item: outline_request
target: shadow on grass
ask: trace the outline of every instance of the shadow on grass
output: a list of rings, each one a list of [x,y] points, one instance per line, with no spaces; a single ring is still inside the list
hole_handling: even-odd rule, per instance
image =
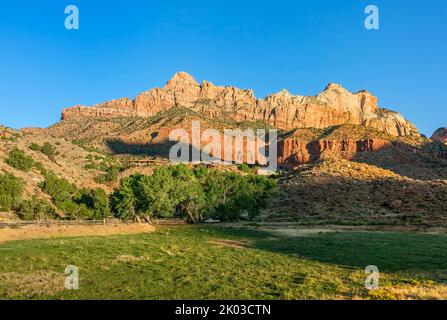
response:
[[[440,235],[381,232],[342,232],[320,233],[303,236],[283,236],[277,233],[244,229],[228,228],[213,228],[213,232],[218,236],[250,239],[252,243],[252,248],[290,255],[311,260],[353,268],[364,268],[369,265],[374,265],[384,272],[409,272],[432,273],[443,273],[447,275],[447,236]]]

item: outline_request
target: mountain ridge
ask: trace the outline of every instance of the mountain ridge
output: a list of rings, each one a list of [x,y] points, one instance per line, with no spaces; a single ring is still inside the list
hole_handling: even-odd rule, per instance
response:
[[[178,72],[170,79],[163,88],[154,88],[140,94],[134,99],[126,98],[116,99],[91,106],[78,105],[62,110],[61,121],[87,118],[150,117],[162,111],[166,111],[176,107],[184,107],[199,112],[208,118],[218,118],[225,114],[237,121],[260,121],[279,129],[286,130],[301,128],[326,128],[337,125],[349,124],[369,126],[395,136],[419,135],[418,130],[415,125],[408,121],[399,113],[379,108],[377,98],[366,90],[351,93],[338,84],[331,83],[319,94],[315,96],[293,95],[285,89],[264,98],[256,98],[252,89],[241,89],[230,86],[216,86],[208,81],[204,81],[200,84],[190,75],[184,72]]]

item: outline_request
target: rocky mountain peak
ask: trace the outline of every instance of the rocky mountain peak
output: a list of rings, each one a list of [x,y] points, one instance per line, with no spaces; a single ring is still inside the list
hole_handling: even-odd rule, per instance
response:
[[[150,117],[160,112],[177,107],[189,108],[202,113],[205,117],[216,118],[221,117],[223,113],[237,121],[260,121],[282,130],[290,130],[298,128],[327,128],[333,126],[345,124],[362,125],[373,127],[395,136],[400,136],[417,134],[417,128],[399,114],[385,114],[379,110],[377,98],[366,91],[352,93],[338,84],[330,83],[323,92],[316,96],[296,96],[285,90],[268,96],[264,99],[257,99],[252,90],[226,86],[216,86],[210,82],[204,81],[199,85],[195,78],[184,72],[179,72],[168,81],[165,87],[152,89],[141,94],[134,99],[119,99],[110,101],[91,107],[78,106],[62,110],[62,120],[74,120],[86,118],[143,117]]]
[[[194,77],[193,77],[189,74],[185,72],[178,72],[167,82],[166,87],[185,87],[190,86],[197,87],[198,83]]]
[[[442,143],[447,144],[447,128],[438,128],[433,134],[431,138],[432,140],[437,141]]]
[[[324,90],[325,91],[335,91],[342,92],[346,92],[349,90],[347,90],[339,84],[335,83],[329,83]]]

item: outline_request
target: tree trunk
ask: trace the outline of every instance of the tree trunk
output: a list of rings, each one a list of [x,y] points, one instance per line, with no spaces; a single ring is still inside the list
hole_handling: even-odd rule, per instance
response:
[[[197,222],[193,215],[194,214],[192,214],[188,212],[188,215],[190,219],[193,223],[193,224],[197,224]]]
[[[152,224],[152,221],[151,221],[149,216],[148,215],[144,215],[144,219],[148,224]]]

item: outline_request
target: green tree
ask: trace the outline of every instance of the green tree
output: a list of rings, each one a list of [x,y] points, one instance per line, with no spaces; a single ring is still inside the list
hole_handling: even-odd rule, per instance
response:
[[[177,201],[174,197],[174,182],[170,168],[161,168],[156,170],[152,176],[141,176],[137,183],[138,188],[135,189],[135,195],[137,199],[137,212],[143,217],[147,219],[155,216],[164,218],[171,217],[175,214],[175,209]]]
[[[106,192],[102,189],[81,189],[75,200],[81,208],[81,212],[80,217],[87,219],[102,219],[110,215],[109,201]],[[87,212],[86,208],[91,212]],[[78,212],[79,214],[79,207]]]
[[[44,181],[40,183],[40,186],[43,191],[52,197],[53,201],[57,204],[61,204],[71,200],[76,193],[76,187],[63,178],[59,178],[55,173],[50,171],[45,176]]]
[[[45,176],[45,180],[40,185],[41,189],[46,193],[51,196],[53,202],[63,215],[70,219],[101,219],[110,215],[109,198],[105,191],[102,189],[88,189],[86,188],[79,190],[65,179],[58,177],[54,172],[48,172]]]
[[[56,212],[53,206],[45,200],[37,198],[38,197],[34,196],[28,200],[24,200],[19,203],[16,209],[19,217],[23,220],[31,221],[35,220],[40,221],[50,219],[57,217]]]
[[[174,187],[172,191],[172,196],[175,201],[176,210],[181,214],[186,215],[188,220],[194,223],[199,222],[203,220],[203,213],[206,203],[205,194],[200,181],[194,173],[195,172],[184,165],[178,165],[170,168],[174,183]]]
[[[113,213],[120,218],[138,220],[142,218],[150,222],[150,217],[184,217],[189,221],[195,223],[203,221],[207,216],[219,217],[226,220],[239,220],[243,213],[247,213],[249,218],[254,218],[259,212],[273,192],[276,185],[275,181],[269,178],[250,175],[243,176],[232,172],[221,172],[217,170],[209,170],[204,166],[200,166],[192,170],[183,164],[178,166],[164,167],[156,169],[152,176],[135,175],[122,180],[120,186],[111,196],[111,205]]]
[[[134,192],[133,183],[134,185],[135,176],[125,178],[120,181],[120,187],[111,194],[110,199],[110,205],[116,217],[125,220],[137,220],[136,205],[136,198]]]
[[[7,173],[0,176],[0,209],[3,211],[9,211],[17,201],[21,198],[23,191],[24,185],[24,181],[18,178],[11,174]]]

